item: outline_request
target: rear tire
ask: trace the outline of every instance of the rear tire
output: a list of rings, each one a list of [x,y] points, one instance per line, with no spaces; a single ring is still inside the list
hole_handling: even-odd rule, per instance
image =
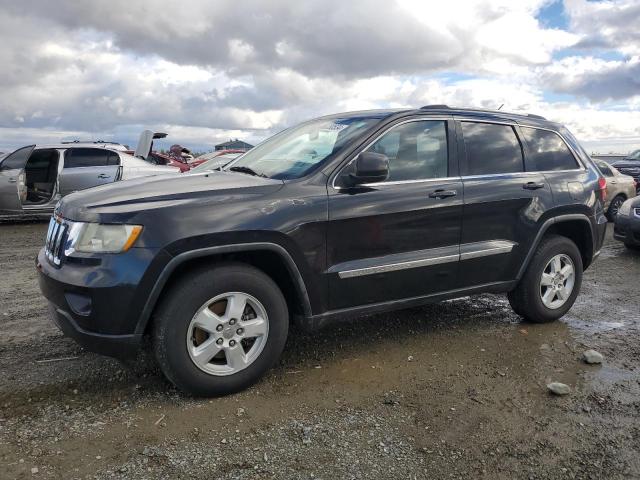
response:
[[[514,311],[528,321],[535,323],[545,323],[554,321],[563,316],[572,306],[580,290],[582,279],[583,267],[580,252],[575,244],[568,238],[556,235],[549,235],[544,237],[538,246],[522,278],[514,290],[508,293],[508,299]]]
[[[274,281],[260,270],[244,264],[225,264],[211,268],[201,269],[182,277],[170,290],[154,316],[153,333],[153,347],[158,364],[165,376],[179,389],[196,396],[220,396],[243,390],[260,379],[279,357],[284,347],[288,335],[289,317],[286,301]]]

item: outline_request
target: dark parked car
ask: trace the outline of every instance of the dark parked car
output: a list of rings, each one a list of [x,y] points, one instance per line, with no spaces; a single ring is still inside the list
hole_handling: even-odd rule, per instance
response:
[[[636,250],[640,248],[640,197],[635,197],[624,202],[618,211],[618,214],[615,219],[614,238],[624,243],[627,248]]]
[[[633,177],[636,182],[636,187],[640,189],[640,150],[635,150],[625,158],[611,163],[620,173]]]
[[[252,385],[277,360],[285,344],[291,319],[310,329],[334,320],[484,292],[505,293],[515,311],[531,322],[555,321],[569,310],[580,290],[583,272],[599,254],[606,227],[603,205],[607,183],[573,136],[565,127],[536,116],[430,106],[419,109],[346,113],[314,119],[276,135],[217,171],[129,182],[72,194],[60,202],[50,223],[46,244],[37,257],[40,287],[50,303],[53,320],[66,333],[88,349],[114,356],[134,355],[148,337],[162,371],[177,387],[197,395],[226,394]]]

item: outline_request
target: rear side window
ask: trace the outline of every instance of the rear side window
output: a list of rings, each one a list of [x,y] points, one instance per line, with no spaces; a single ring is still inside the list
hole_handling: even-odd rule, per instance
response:
[[[602,174],[607,177],[611,177],[615,175],[607,163],[600,161],[596,161],[596,163]]]
[[[368,150],[386,155],[389,159],[389,174],[388,181],[397,181],[431,179],[448,177],[448,157],[446,123],[442,121],[416,121],[402,124],[392,129],[370,146]]]
[[[466,175],[483,175],[524,172],[522,148],[513,128],[507,125],[467,122],[461,122],[467,160]]]
[[[528,157],[531,157],[532,163],[536,171],[552,171],[577,169],[579,167],[573,155],[561,137],[557,134],[550,131],[527,127],[521,127],[528,149]]]
[[[92,167],[98,167],[115,165],[119,165],[119,157],[117,153],[109,150],[90,148],[74,148],[72,149],[68,149],[65,153],[64,167],[67,168]]]

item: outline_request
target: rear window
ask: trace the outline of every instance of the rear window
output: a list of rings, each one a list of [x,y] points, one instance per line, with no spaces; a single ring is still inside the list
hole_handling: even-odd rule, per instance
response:
[[[461,122],[467,162],[465,175],[483,175],[522,172],[524,168],[522,150],[520,143],[512,126],[496,124],[467,122]]]
[[[64,167],[67,168],[92,167],[99,167],[104,166],[119,165],[119,157],[117,153],[109,150],[88,148],[74,148],[72,149],[68,149],[65,153]]]
[[[536,171],[552,171],[577,169],[579,167],[573,155],[561,137],[557,134],[550,131],[527,127],[521,127],[528,149],[528,154]]]

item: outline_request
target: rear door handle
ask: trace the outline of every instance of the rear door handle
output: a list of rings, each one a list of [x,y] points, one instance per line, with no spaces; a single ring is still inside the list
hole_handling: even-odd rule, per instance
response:
[[[9,178],[8,181],[10,183],[17,183],[17,179],[12,177],[13,178]]]
[[[109,178],[112,176],[104,174],[100,174],[99,173],[98,178],[102,179]]]
[[[544,183],[532,182],[528,182],[524,184],[523,183],[523,188],[529,190],[535,190],[544,188],[545,184]]]
[[[429,199],[430,198],[439,199],[456,196],[458,191],[454,190],[450,190],[438,189],[428,194]]]

